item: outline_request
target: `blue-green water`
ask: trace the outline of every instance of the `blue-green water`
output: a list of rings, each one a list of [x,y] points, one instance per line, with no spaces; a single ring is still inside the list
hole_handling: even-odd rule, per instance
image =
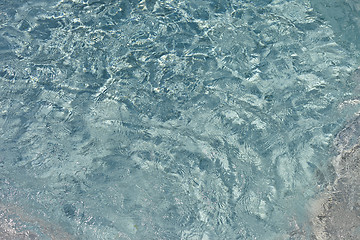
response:
[[[218,0],[174,1],[138,0],[118,1],[108,0],[16,1],[0,0],[0,212],[3,219],[0,223],[0,234],[12,239],[136,239],[313,239],[308,208],[309,202],[335,179],[330,159],[333,155],[332,143],[335,136],[360,108],[357,102],[360,78],[354,72],[359,65],[359,4],[344,0],[325,5],[321,1],[291,0],[258,0],[252,1]],[[9,219],[16,219],[12,226]]]

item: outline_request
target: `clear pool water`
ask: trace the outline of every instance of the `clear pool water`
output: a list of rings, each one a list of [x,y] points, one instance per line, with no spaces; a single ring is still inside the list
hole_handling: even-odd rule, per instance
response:
[[[360,78],[355,69],[359,66],[360,6],[356,1],[338,0],[326,5],[319,0],[126,0],[0,0],[0,217],[0,234],[6,239],[188,239],[196,240],[241,239],[308,239],[314,238],[309,216],[309,203],[336,179],[331,160],[334,154],[333,141],[335,136],[360,108],[358,102]]]

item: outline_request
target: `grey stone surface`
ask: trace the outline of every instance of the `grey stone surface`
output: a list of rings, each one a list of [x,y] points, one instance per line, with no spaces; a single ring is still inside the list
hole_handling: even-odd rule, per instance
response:
[[[335,145],[339,153],[332,161],[336,174],[336,179],[333,185],[329,187],[327,191],[323,193],[321,197],[312,203],[311,210],[313,214],[312,221],[314,234],[313,238],[319,240],[333,240],[338,239],[355,240],[360,239],[360,144],[359,140],[360,132],[360,117],[357,117],[342,130],[337,136],[335,140]]]
[[[49,222],[31,215],[29,214],[19,206],[11,206],[4,204],[0,204],[0,240],[45,240],[49,239],[54,240],[75,240],[75,238],[65,231],[61,227]]]

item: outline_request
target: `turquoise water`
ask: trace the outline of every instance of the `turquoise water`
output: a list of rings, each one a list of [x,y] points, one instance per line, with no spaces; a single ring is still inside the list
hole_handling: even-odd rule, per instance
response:
[[[110,0],[14,1],[0,0],[0,214],[4,219],[0,224],[0,233],[10,239],[293,239],[312,239],[313,233],[309,218],[309,202],[333,182],[335,176],[330,159],[334,155],[333,138],[360,108],[357,100],[360,91],[359,80],[356,70],[359,66],[359,4],[344,0],[325,5],[319,1],[295,0],[291,1],[271,0],[242,1],[228,0],[167,1],[145,0],[114,1]]]

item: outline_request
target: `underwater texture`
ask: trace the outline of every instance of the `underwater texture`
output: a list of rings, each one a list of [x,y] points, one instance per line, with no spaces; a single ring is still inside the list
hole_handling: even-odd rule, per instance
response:
[[[0,0],[0,234],[7,239],[210,239],[340,239],[332,236],[356,237],[358,229],[349,223],[342,221],[341,231],[331,217],[345,214],[341,219],[359,220],[359,178],[346,176],[359,176],[359,119],[356,114],[360,110],[359,35],[359,3],[345,0],[332,2],[300,0],[141,0],[116,1],[112,0]],[[329,196],[346,209],[350,215],[330,207]],[[342,188],[348,192],[333,197],[334,190]]]

